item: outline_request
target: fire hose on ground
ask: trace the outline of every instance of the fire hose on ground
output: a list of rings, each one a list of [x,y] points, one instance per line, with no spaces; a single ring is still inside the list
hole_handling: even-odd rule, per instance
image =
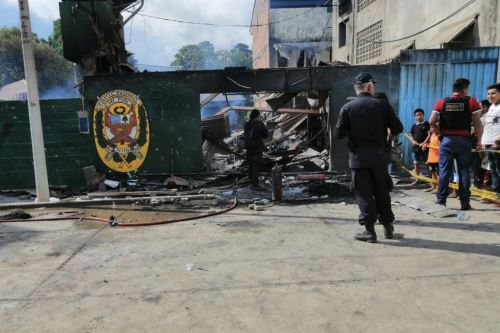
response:
[[[182,218],[178,218],[174,219],[157,221],[128,223],[120,222],[113,216],[107,219],[106,218],[90,217],[68,217],[32,219],[0,219],[0,223],[19,223],[38,222],[78,220],[83,221],[91,221],[109,224],[110,226],[115,227],[133,227],[150,226],[168,224],[205,218],[223,214],[232,210],[237,207],[238,200],[235,194],[232,205],[228,207],[221,210],[201,215]]]

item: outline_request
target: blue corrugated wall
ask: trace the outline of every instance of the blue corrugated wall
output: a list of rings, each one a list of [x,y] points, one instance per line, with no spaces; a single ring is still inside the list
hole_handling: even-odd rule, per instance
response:
[[[487,87],[491,84],[496,82],[499,53],[499,47],[486,47],[484,48],[455,49],[417,50],[406,50],[401,52],[401,68],[399,108],[399,115],[406,131],[409,132],[414,121],[413,112],[417,107],[425,110],[426,119],[428,119],[437,100],[451,94],[453,81],[461,77],[468,78],[471,82],[468,94],[475,97],[480,101],[486,98]],[[401,136],[404,149],[404,161],[408,166],[412,161],[412,154],[411,145],[407,139]]]

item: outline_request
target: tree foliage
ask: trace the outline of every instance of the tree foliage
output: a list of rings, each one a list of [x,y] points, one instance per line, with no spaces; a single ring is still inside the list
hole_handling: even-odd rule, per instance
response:
[[[35,63],[37,71],[38,84],[40,92],[44,92],[73,80],[73,64],[65,59],[56,51],[51,47],[50,43],[42,39],[38,39],[36,35],[33,35],[33,42],[35,57]],[[15,27],[9,28],[0,28],[0,86],[20,80],[24,78],[24,69],[22,48],[21,35],[19,28]],[[56,37],[51,36],[49,39],[55,41]]]
[[[228,67],[252,67],[252,53],[247,44],[240,43],[236,44],[231,50],[215,50],[213,44],[208,41],[205,41],[198,44],[189,44],[182,47],[175,56],[175,60],[170,65],[182,70],[194,70],[217,69]]]
[[[61,27],[61,21],[62,20],[58,19],[54,21],[53,22],[53,27],[52,34],[48,37],[48,42],[52,49],[58,54],[62,56],[63,56],[63,45]]]
[[[224,67],[243,67],[252,68],[252,52],[249,48],[249,46],[243,43],[238,43],[228,52],[226,54],[223,58],[219,60],[221,64],[224,64]]]

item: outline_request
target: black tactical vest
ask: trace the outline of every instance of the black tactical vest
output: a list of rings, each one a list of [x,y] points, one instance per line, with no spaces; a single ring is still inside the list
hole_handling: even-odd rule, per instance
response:
[[[444,104],[443,108],[440,113],[439,126],[441,130],[465,130],[470,131],[471,127],[471,114],[469,108],[469,96],[458,98],[451,98],[449,97],[444,99]]]

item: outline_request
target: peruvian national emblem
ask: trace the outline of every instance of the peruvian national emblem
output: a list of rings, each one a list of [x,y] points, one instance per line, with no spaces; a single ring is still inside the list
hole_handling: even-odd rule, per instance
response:
[[[99,97],[94,109],[94,135],[97,151],[100,158],[105,165],[112,170],[125,173],[137,170],[143,163],[147,155],[149,144],[149,125],[146,110],[139,96],[125,90],[112,90]]]

